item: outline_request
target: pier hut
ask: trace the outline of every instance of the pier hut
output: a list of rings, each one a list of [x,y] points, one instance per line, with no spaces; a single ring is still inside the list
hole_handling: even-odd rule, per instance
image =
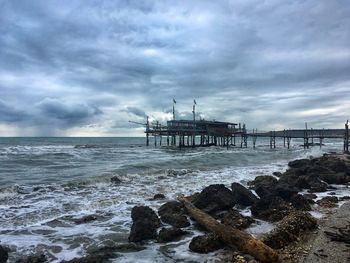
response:
[[[236,136],[245,136],[246,133],[245,126],[240,124],[228,122],[214,121],[209,121],[202,119],[198,120],[168,120],[166,126],[154,125],[146,125],[146,131],[145,131],[147,138],[151,135],[155,137],[155,145],[157,145],[157,137],[160,145],[163,137],[167,137],[167,145],[170,145],[182,147],[211,146],[227,146],[232,145],[235,141]],[[149,144],[149,140],[147,139],[147,145]]]

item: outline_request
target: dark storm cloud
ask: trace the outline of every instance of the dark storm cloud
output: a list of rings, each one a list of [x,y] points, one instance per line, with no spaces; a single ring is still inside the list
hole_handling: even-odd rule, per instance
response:
[[[235,122],[247,122],[247,126],[267,129],[285,126],[289,127],[316,120],[329,127],[342,125],[350,109],[348,105],[350,85],[350,6],[341,0],[329,1],[310,0],[289,2],[248,0],[236,1],[97,1],[0,1],[0,123],[20,129],[24,127],[29,128],[66,131],[73,128],[90,129],[95,126],[94,134],[118,134],[118,128],[124,129],[131,115],[140,120],[148,115],[161,120],[172,117],[172,97],[177,98],[176,111],[180,118],[192,118],[192,99],[197,98],[198,115],[208,119],[224,119]]]
[[[40,115],[43,119],[62,122],[61,123],[70,127],[84,123],[89,120],[93,117],[97,115],[102,114],[102,111],[95,107],[84,104],[74,103],[66,103],[56,99],[49,98],[45,98],[43,101],[39,102],[36,106],[40,111]]]

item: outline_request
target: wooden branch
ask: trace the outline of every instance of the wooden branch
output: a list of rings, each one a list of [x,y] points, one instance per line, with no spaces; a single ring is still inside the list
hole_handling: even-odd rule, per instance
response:
[[[275,250],[266,245],[261,241],[256,239],[248,233],[242,231],[220,223],[208,214],[197,208],[182,195],[180,194],[177,199],[182,203],[183,203],[188,212],[197,222],[199,224],[204,227],[211,232],[215,233],[223,242],[229,246],[235,246],[242,251],[249,254],[253,256],[258,260],[262,262],[278,262],[278,255]]]

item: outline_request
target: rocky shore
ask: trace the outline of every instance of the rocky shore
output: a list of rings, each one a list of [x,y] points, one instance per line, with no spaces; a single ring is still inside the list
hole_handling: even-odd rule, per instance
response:
[[[234,182],[228,187],[220,183],[206,186],[202,191],[186,197],[194,206],[226,226],[250,233],[251,226],[267,222],[273,225],[273,230],[255,236],[279,254],[279,262],[332,262],[332,252],[345,260],[340,262],[349,262],[346,240],[350,240],[345,231],[331,232],[337,226],[340,230],[341,224],[349,223],[350,210],[347,201],[350,197],[345,195],[336,195],[339,189],[348,189],[350,182],[350,157],[345,155],[326,154],[322,157],[296,160],[289,163],[289,168],[283,173],[276,172],[271,175],[258,176],[246,185]],[[223,249],[229,252],[227,257],[219,259],[228,262],[259,262],[252,256],[241,251],[235,246],[228,247],[226,243],[214,233],[207,231],[192,218],[182,203],[176,200],[164,202],[156,211],[147,206],[135,206],[131,212],[132,225],[128,239],[129,243],[102,247],[94,251],[89,251],[85,257],[62,262],[70,263],[91,262],[106,262],[118,258],[118,253],[125,251],[140,251],[153,242],[167,243],[181,240],[192,235],[190,227],[195,228],[205,234],[193,236],[188,248],[192,252],[204,254]],[[21,258],[15,262],[22,263],[33,263],[47,262],[51,260],[44,254]],[[0,245],[0,263],[7,262],[10,251],[8,247]],[[150,201],[161,202],[166,197],[159,192]],[[93,216],[88,216],[81,219],[77,224],[82,224],[97,219]],[[343,249],[343,254],[336,252],[339,247]],[[113,178],[112,183],[118,183],[119,178]],[[339,234],[339,240],[332,239],[332,232],[334,237]],[[331,248],[331,252],[324,248],[325,244]],[[333,226],[329,221],[336,222]]]
[[[242,230],[246,229],[257,220],[263,220],[274,224],[273,230],[267,233],[263,233],[259,237],[264,243],[279,252],[279,262],[302,262],[308,253],[308,248],[302,246],[307,238],[315,234],[318,230],[321,220],[312,216],[312,212],[320,212],[324,214],[324,218],[338,207],[339,203],[349,199],[349,196],[336,197],[335,192],[339,186],[348,187],[350,180],[350,158],[343,155],[325,155],[319,158],[301,159],[292,161],[288,164],[289,168],[283,173],[274,173],[270,175],[258,176],[245,187],[238,183],[232,183],[230,189],[221,184],[209,185],[200,192],[187,197],[194,206],[205,212],[223,224]],[[196,221],[190,220],[186,210],[180,202],[174,200],[163,204],[158,211],[159,218],[156,212],[147,207],[142,206],[134,207],[132,214],[133,224],[131,228],[129,242],[139,242],[145,240],[156,240],[160,242],[169,242],[180,239],[188,233],[185,229],[192,223],[196,225]],[[201,236],[194,236],[189,245],[189,249],[194,252],[201,253],[208,253],[220,249],[225,248],[226,244],[212,232]],[[229,261],[236,262],[258,262],[251,256],[246,254],[234,247],[230,247],[233,256]],[[240,213],[240,209],[250,207],[251,216],[245,216]],[[201,230],[201,226],[196,226]]]

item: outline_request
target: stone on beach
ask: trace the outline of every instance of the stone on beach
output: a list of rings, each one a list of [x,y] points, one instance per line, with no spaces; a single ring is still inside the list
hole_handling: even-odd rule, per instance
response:
[[[129,238],[129,242],[137,242],[150,239],[157,239],[157,229],[161,224],[159,219],[155,212],[150,208],[146,206],[135,206],[132,210],[131,215],[133,222],[130,233]]]
[[[175,227],[178,228],[189,227],[190,223],[185,213],[183,206],[180,202],[175,201],[171,201],[164,204],[158,209],[158,213],[162,221]]]
[[[324,197],[316,202],[319,206],[326,208],[331,208],[336,207],[338,202],[338,198],[335,196],[328,196]]]
[[[233,207],[236,204],[234,196],[231,190],[227,188],[222,184],[215,184],[207,187],[202,190],[196,197],[193,203],[196,207],[205,211],[206,212],[211,213],[217,211],[226,210]]]
[[[256,202],[258,199],[253,193],[242,185],[238,183],[232,183],[231,186],[232,191],[234,198],[235,203],[245,206],[249,206]]]
[[[194,252],[201,253],[209,253],[225,247],[225,244],[219,240],[219,238],[214,234],[210,233],[210,234],[199,236],[193,237],[189,245],[190,250]]]
[[[35,255],[27,256],[16,261],[16,263],[44,263],[48,262],[48,261],[47,257],[43,254],[39,254],[41,255]]]
[[[305,233],[305,231],[309,231],[317,228],[317,220],[311,216],[308,212],[295,211],[290,214],[284,218],[277,224],[276,228],[266,235],[266,236],[263,240],[263,242],[273,248],[278,249],[283,247],[294,241],[296,241],[300,235]]]
[[[170,242],[175,241],[182,237],[184,235],[188,233],[187,231],[184,231],[178,228],[174,228],[162,228],[159,233],[158,236],[158,242]]]
[[[251,206],[251,211],[253,216],[257,217],[257,218],[273,222],[281,220],[282,218],[286,216],[290,213],[295,210],[293,206],[282,199],[282,198],[276,196],[274,197],[263,199],[261,199]]]
[[[241,214],[240,214],[238,210],[234,209],[230,209],[224,216],[221,221],[223,224],[228,225],[234,228],[240,229],[244,229],[250,226],[251,224],[255,222],[256,221],[252,218],[248,216],[244,216]]]
[[[0,263],[6,263],[8,259],[8,253],[7,249],[0,245]]]

